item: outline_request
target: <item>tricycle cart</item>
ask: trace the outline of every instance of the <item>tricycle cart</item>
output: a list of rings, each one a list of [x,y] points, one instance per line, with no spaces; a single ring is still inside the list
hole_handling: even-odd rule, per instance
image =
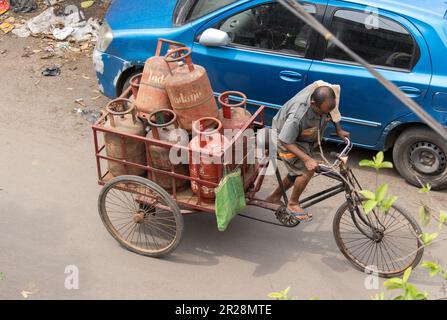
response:
[[[190,188],[179,191],[176,187],[176,179],[194,181],[200,186],[216,188],[219,184],[177,173],[172,165],[171,172],[163,171],[152,166],[151,145],[168,149],[174,146],[169,143],[130,134],[123,133],[103,126],[109,114],[106,112],[92,127],[93,131],[99,184],[103,186],[99,196],[98,207],[100,216],[109,233],[124,247],[139,254],[154,257],[160,257],[171,253],[181,241],[183,232],[183,216],[194,212],[215,213],[214,204],[203,201],[200,191],[195,195]],[[331,187],[301,200],[302,206],[306,208],[344,192],[347,200],[337,210],[333,223],[333,231],[337,245],[346,258],[359,270],[374,272],[380,276],[387,277],[401,275],[408,267],[417,265],[423,254],[423,245],[419,238],[422,232],[418,224],[403,208],[395,205],[385,214],[375,210],[367,215],[363,210],[361,195],[355,191],[361,189],[360,184],[347,164],[347,157],[352,147],[351,141],[347,140],[347,145],[331,165],[321,165],[318,173],[338,182],[336,186]],[[298,226],[300,222],[286,212],[287,196],[283,188],[275,154],[269,154],[268,150],[248,169],[241,165],[244,189],[246,193],[247,205],[260,207],[274,212],[279,223],[248,217],[252,219],[290,228]],[[144,143],[146,147],[147,166],[110,157],[106,155],[101,133],[111,133],[121,137],[123,142],[130,139]],[[271,204],[256,198],[270,164],[272,164],[279,184],[283,190],[283,205]],[[240,139],[244,139],[242,132],[248,128],[264,128],[264,106],[256,106],[252,117],[232,140],[230,148]],[[112,177],[104,164],[111,161],[130,168],[145,169],[146,177],[131,175]],[[155,173],[172,177],[172,188],[169,192],[150,180]],[[126,98],[131,96],[130,87],[121,97]],[[190,152],[187,147],[176,146]]]

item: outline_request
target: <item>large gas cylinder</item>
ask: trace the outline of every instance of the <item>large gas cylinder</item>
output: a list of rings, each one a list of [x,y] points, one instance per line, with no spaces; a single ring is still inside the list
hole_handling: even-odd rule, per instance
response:
[[[166,78],[170,72],[169,66],[165,62],[164,57],[160,55],[164,43],[169,44],[168,52],[172,49],[186,46],[181,43],[164,39],[159,39],[158,42],[155,55],[147,60],[138,87],[138,93],[136,99],[136,105],[141,116],[144,117],[157,110],[164,109],[171,109],[171,105],[165,89],[165,82]],[[178,65],[174,65],[170,68],[175,69]]]
[[[173,62],[177,62],[184,61],[184,65],[179,67],[174,71],[170,70],[170,75],[166,78],[166,82],[165,86],[173,109],[177,115],[179,120],[179,126],[191,132],[192,128],[192,123],[203,117],[211,117],[216,118],[218,115],[218,109],[210,82],[205,69],[201,66],[193,64],[191,58],[191,49],[184,47],[169,52],[165,57],[167,65],[171,66]],[[172,56],[184,53],[175,58]]]
[[[247,111],[246,105],[247,101],[247,97],[243,93],[236,91],[228,91],[223,93],[219,96],[218,101],[221,106],[219,113],[219,120],[222,122],[224,130],[232,130],[232,136],[235,137],[239,130],[243,128],[252,117],[251,113]],[[247,172],[252,167],[249,165],[254,163],[254,141],[255,137],[253,131],[252,141],[248,141],[250,137],[245,136],[234,143],[232,150],[233,156],[233,160],[230,168],[233,168],[241,164],[242,164],[243,171]],[[235,103],[230,103],[230,96],[238,97],[242,101]],[[248,154],[249,146],[250,145],[250,154]],[[252,129],[252,125],[247,128]],[[253,145],[248,144],[253,141]]]
[[[168,109],[161,109],[150,114],[147,119],[151,129],[147,136],[148,138],[170,143],[174,145],[179,145],[187,147],[189,142],[189,134],[183,129],[178,128],[177,117],[173,111]],[[165,148],[161,146],[151,145],[149,147],[152,167],[172,173],[171,169],[173,166],[174,172],[185,176],[189,176],[189,169],[188,164],[182,164],[182,163],[173,165],[170,158],[171,148]],[[174,184],[174,179],[167,175],[155,173],[151,176],[150,172],[148,177],[165,189],[169,190],[173,190]],[[175,179],[176,190],[180,190],[189,185],[189,180],[181,179]]]
[[[199,179],[211,182],[218,183],[223,171],[222,156],[222,152],[229,146],[229,142],[222,134],[222,123],[216,118],[205,117],[194,122],[193,126],[194,136],[190,143],[191,152],[189,162],[190,176]],[[215,193],[213,188],[201,185],[200,190],[197,182],[191,180],[191,185],[192,191],[197,195],[200,191],[201,200],[208,203],[212,203],[215,199]]]
[[[136,116],[136,109],[134,103],[127,99],[120,98],[110,102],[105,109],[108,113],[104,127],[106,129],[111,129],[120,132],[144,137],[146,133],[143,123]],[[142,165],[146,165],[146,157],[145,144],[134,139],[121,136],[115,133],[104,133],[104,137],[107,156],[132,163]],[[108,160],[108,167],[110,174],[115,177],[122,175],[144,175],[146,170]]]

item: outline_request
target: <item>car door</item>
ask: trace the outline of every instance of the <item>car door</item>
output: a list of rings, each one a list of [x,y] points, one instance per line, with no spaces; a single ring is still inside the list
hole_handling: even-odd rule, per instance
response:
[[[283,7],[279,3],[270,1],[251,1],[212,19],[203,25],[197,27],[197,36],[193,46],[193,59],[195,63],[205,66],[215,92],[222,92],[228,90],[236,90],[245,93],[250,100],[258,102],[278,108],[307,85],[307,75],[312,63],[312,56],[315,42],[313,41],[315,33],[312,29]],[[207,28],[214,28],[227,32],[231,39],[231,43],[225,46],[205,46],[197,42],[200,36]],[[327,0],[316,0],[309,2],[304,2],[307,10],[322,21]],[[277,111],[272,110],[267,116],[269,121]]]
[[[389,80],[395,83],[401,90],[418,103],[422,103],[423,99],[427,92],[431,77],[431,64],[428,49],[422,35],[410,22],[399,15],[383,11],[378,12],[371,8],[342,1],[330,0],[326,11],[325,24],[340,40],[374,66]],[[380,139],[387,125],[400,117],[409,113],[409,109],[399,101],[380,84],[367,70],[355,63],[348,56],[332,43],[323,41],[322,46],[317,51],[318,58],[314,61],[309,72],[309,81],[322,80],[341,85],[341,95],[340,110],[343,116],[342,124],[345,129],[351,132],[353,141],[358,145],[371,148],[382,148],[384,142]],[[327,131],[327,137],[331,135],[331,130]]]

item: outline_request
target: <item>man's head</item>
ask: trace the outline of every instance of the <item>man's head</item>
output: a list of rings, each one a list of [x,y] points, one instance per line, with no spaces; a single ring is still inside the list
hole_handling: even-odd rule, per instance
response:
[[[336,105],[336,95],[334,91],[331,87],[326,86],[322,86],[317,88],[314,92],[311,97],[311,103],[312,107],[316,109],[320,113],[329,113],[335,109]]]

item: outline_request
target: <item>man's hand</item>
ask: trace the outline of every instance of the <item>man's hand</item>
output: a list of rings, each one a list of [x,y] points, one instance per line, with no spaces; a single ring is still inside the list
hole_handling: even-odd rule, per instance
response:
[[[316,171],[318,169],[318,165],[319,165],[317,161],[312,158],[308,158],[308,159],[304,161],[304,163],[306,167],[309,171]]]
[[[340,129],[336,131],[336,132],[338,136],[339,137],[344,140],[345,140],[345,139],[350,137],[350,133],[346,131],[345,131],[340,128]]]
[[[341,127],[340,123],[334,123],[334,124],[336,131],[337,136],[344,140],[350,137],[350,133],[346,131],[344,131]]]

